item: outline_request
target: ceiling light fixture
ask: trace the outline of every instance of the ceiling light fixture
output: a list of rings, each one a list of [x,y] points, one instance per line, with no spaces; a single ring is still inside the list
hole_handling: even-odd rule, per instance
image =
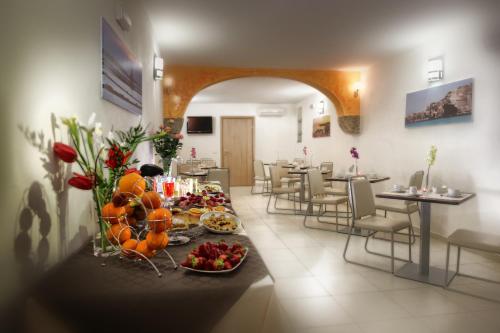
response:
[[[159,57],[155,55],[154,57],[154,61],[153,76],[154,80],[160,80],[163,78],[164,62],[163,58]]]
[[[442,80],[444,76],[444,72],[443,65],[444,62],[442,57],[435,57],[437,58],[432,58],[428,60],[427,67],[427,74],[428,82],[433,82],[437,81]]]

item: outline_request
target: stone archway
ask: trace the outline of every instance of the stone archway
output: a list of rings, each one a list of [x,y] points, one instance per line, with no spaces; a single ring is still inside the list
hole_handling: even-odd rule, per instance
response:
[[[248,77],[275,77],[295,80],[309,85],[320,91],[333,102],[337,111],[338,122],[343,131],[350,134],[360,134],[360,103],[359,96],[353,93],[353,85],[360,80],[360,72],[355,72],[320,70],[260,69],[252,68],[236,68],[202,67],[175,65],[168,65],[165,69],[165,75],[163,91],[164,100],[163,104],[164,118],[170,119],[182,118],[192,98],[200,91],[214,84],[233,79]]]

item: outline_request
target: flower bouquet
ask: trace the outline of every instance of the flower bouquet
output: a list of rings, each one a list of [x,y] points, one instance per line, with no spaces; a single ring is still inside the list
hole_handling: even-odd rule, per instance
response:
[[[183,135],[180,133],[172,133],[172,128],[169,126],[163,126],[163,124],[157,132],[156,131],[157,138],[153,139],[153,143],[155,151],[163,160],[163,165],[165,173],[169,174],[170,172],[171,162],[173,158],[176,158],[178,150],[182,147],[182,143],[179,141],[183,139]],[[170,123],[173,123],[173,120],[170,120]]]

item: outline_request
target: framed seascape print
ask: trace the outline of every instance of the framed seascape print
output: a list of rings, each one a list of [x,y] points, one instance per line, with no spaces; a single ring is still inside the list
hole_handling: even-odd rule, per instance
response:
[[[331,122],[330,115],[325,115],[313,118],[313,138],[324,137],[329,137],[330,135]]]
[[[142,115],[142,66],[104,18],[101,18],[101,44],[102,66],[102,77],[101,90],[102,98],[128,111],[138,115]]]
[[[406,103],[405,126],[410,127],[431,124],[440,124],[458,122],[467,122],[472,120],[472,100],[473,78],[463,80],[438,86],[407,94]]]

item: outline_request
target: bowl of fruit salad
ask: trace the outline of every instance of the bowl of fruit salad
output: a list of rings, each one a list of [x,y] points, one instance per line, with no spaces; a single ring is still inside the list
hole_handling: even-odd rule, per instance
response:
[[[189,253],[184,261],[181,263],[181,267],[188,271],[213,274],[229,273],[237,269],[247,257],[248,252],[248,248],[243,246],[239,243],[235,243],[230,246],[223,241],[219,241],[218,243],[210,242],[206,242],[200,245]]]

